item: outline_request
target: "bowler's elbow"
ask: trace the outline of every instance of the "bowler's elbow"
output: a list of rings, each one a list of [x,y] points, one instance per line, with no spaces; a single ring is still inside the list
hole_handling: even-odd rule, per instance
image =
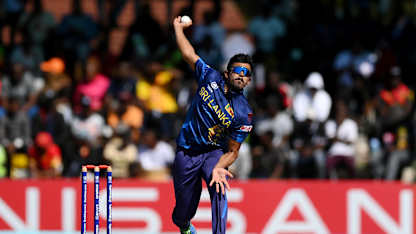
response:
[[[199,57],[193,50],[191,51],[187,51],[182,54],[183,58],[192,69],[194,69],[194,66],[197,61],[199,58]]]
[[[234,162],[238,157],[239,156],[238,151],[232,151],[230,152],[232,161]]]

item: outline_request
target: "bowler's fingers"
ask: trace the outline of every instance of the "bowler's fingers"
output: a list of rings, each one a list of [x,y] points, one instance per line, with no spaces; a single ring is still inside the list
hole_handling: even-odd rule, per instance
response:
[[[216,180],[212,179],[209,184],[210,188],[215,182],[215,181]]]
[[[226,170],[227,177],[228,176],[231,178],[235,177],[234,176],[230,171]]]
[[[180,16],[178,16],[174,18],[174,23],[179,23],[180,21]]]
[[[226,189],[230,190],[230,187],[227,181],[222,181],[220,182],[215,182],[216,190],[217,193],[221,192],[220,191],[221,189],[221,191],[224,196]],[[210,186],[212,186],[213,182],[212,183],[211,181]]]
[[[192,21],[184,23],[183,23],[185,27],[190,27],[192,25]]]
[[[228,190],[230,190],[230,186],[227,180],[226,180],[223,182],[225,186]]]
[[[225,193],[225,188],[223,183],[221,182],[219,182],[220,188],[221,186],[221,191],[224,196]]]

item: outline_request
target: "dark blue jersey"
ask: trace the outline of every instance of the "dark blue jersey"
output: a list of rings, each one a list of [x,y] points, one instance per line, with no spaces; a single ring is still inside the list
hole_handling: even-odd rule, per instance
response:
[[[232,139],[240,143],[247,137],[252,128],[252,110],[242,92],[237,92],[231,91],[225,94],[224,89],[224,80],[221,74],[207,65],[202,59],[198,59],[195,65],[195,75],[198,80],[198,90],[187,113],[185,121],[182,126],[180,133],[177,139],[177,145],[182,148],[194,150],[208,150],[216,148],[228,149],[228,140]]]

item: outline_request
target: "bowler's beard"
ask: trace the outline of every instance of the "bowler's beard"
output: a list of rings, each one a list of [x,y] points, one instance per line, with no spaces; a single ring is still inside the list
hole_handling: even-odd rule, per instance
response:
[[[243,87],[238,86],[238,84],[240,81],[242,85],[243,83],[243,78],[239,77],[238,77],[234,79],[233,80],[230,76],[227,80],[226,78],[226,82],[231,90],[235,91],[239,91],[243,90]]]

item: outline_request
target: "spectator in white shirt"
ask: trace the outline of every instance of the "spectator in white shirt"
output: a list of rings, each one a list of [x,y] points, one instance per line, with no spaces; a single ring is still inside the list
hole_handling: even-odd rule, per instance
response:
[[[294,116],[296,121],[301,122],[306,121],[309,117],[315,121],[321,122],[325,122],[329,115],[331,108],[332,102],[331,98],[328,93],[324,89],[324,83],[323,78],[321,74],[317,72],[310,73],[305,82],[305,89],[296,94],[294,98],[293,106],[293,110]]]
[[[155,129],[148,128],[143,134],[142,137],[142,142],[143,144],[139,146],[138,160],[140,163],[142,171],[141,177],[145,179],[157,181],[164,181],[170,179],[170,167],[174,161],[175,153],[173,147],[168,143],[159,139]]]
[[[99,113],[92,110],[90,106],[91,102],[88,96],[84,96],[81,100],[82,109],[80,113],[74,117],[71,124],[71,128],[73,136],[77,139],[81,140],[86,141],[94,147],[98,147],[100,144],[100,138],[102,135],[102,130],[105,125],[105,121],[103,117]]]
[[[315,165],[317,168],[318,178],[324,178],[326,174],[326,161],[324,147],[326,144],[326,138],[321,130],[323,126],[322,125],[328,118],[332,104],[332,100],[328,93],[324,89],[324,83],[322,75],[317,72],[311,72],[308,76],[304,84],[304,89],[300,91],[295,95],[293,103],[293,113],[295,121],[295,128],[294,132],[306,131],[312,138],[305,141],[304,136],[295,137],[295,142],[299,140],[303,141],[304,143],[309,142],[307,148],[311,147]],[[293,165],[300,163],[299,152],[301,148],[305,149],[306,145],[304,145],[300,148],[296,147],[293,158],[291,160]]]
[[[341,177],[339,174],[340,168],[344,168],[347,173],[348,178],[354,177],[355,171],[354,161],[355,151],[354,143],[358,138],[358,125],[354,120],[349,118],[348,114],[348,110],[346,104],[342,101],[338,101],[336,107],[336,116],[335,120],[330,120],[326,123],[325,127],[325,131],[328,138],[332,140],[328,153],[327,165],[330,178],[334,178]]]

